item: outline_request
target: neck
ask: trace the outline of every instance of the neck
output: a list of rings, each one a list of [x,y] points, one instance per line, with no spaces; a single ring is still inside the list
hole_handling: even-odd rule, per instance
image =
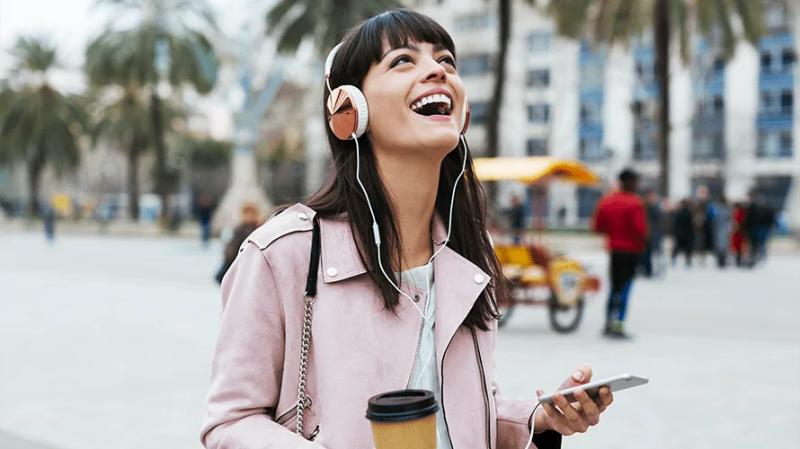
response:
[[[434,212],[440,173],[441,160],[433,161],[429,158],[413,158],[401,151],[376,151],[378,168],[381,179],[393,204],[393,212],[398,228],[401,248],[400,261],[393,261],[393,269],[397,271],[426,264],[432,255],[431,222]]]

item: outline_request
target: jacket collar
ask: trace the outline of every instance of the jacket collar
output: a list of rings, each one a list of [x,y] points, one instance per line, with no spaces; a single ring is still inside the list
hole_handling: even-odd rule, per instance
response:
[[[321,256],[324,282],[331,283],[348,279],[366,273],[367,270],[362,261],[356,244],[355,237],[351,232],[350,225],[345,217],[327,218],[320,220]],[[447,231],[439,215],[434,215],[432,226],[432,237],[435,252],[445,243]],[[459,258],[461,256],[454,252]],[[462,257],[463,261],[468,261]],[[373,244],[370,240],[369,244]]]
[[[450,248],[446,246],[434,260],[435,292],[436,298],[435,321],[436,353],[439,368],[448,344],[472,308],[477,298],[491,280],[487,274],[470,261]],[[325,283],[339,282],[366,273],[366,269],[360,258],[348,221],[343,218],[338,219],[320,219],[322,274]],[[432,238],[434,242],[434,250],[438,250],[444,243],[446,236],[446,228],[437,214],[432,222]]]

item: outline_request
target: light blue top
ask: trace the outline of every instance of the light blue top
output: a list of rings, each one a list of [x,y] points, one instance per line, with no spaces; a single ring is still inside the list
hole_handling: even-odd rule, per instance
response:
[[[401,273],[402,284],[410,286],[423,292],[429,292],[429,297],[426,302],[423,311],[427,319],[423,321],[420,334],[419,347],[415,358],[414,367],[408,383],[408,388],[429,390],[433,392],[440,406],[436,416],[437,426],[437,449],[452,449],[448,432],[445,424],[441,400],[441,392],[438,374],[434,332],[435,322],[435,302],[433,272],[433,265],[429,264],[407,270]],[[407,301],[409,299],[401,296],[401,300]],[[430,290],[426,287],[430,279]]]

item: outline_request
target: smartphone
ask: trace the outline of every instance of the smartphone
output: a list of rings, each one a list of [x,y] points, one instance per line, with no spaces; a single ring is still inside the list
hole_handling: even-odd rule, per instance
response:
[[[603,386],[608,386],[612,392],[618,391],[646,384],[649,382],[649,379],[629,374],[624,374],[596,381],[562,390],[539,397],[539,401],[543,403],[552,404],[553,400],[555,394],[559,393],[563,395],[567,401],[571,403],[578,402],[574,395],[574,393],[580,390],[586,391],[588,395],[594,399],[599,395],[599,389]]]

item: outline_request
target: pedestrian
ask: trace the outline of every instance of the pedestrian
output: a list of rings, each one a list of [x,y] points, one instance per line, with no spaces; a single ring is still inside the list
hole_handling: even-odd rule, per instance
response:
[[[511,203],[509,208],[507,211],[512,237],[514,244],[520,244],[522,240],[522,236],[525,228],[525,209],[518,195],[514,194],[511,197]]]
[[[642,256],[642,264],[644,275],[650,277],[660,274],[663,270],[662,259],[663,261],[663,242],[664,212],[661,203],[660,195],[653,188],[646,193],[646,205],[645,205],[647,220],[648,236],[646,248]]]
[[[464,133],[467,121],[464,85],[456,70],[454,45],[446,30],[427,16],[408,10],[393,10],[366,20],[347,33],[325,60],[326,133],[332,153],[332,172],[323,186],[304,203],[283,209],[250,235],[222,283],[223,311],[213,362],[202,441],[208,449],[288,448],[369,449],[375,446],[364,411],[371,396],[392,390],[416,388],[433,391],[440,406],[435,414],[438,449],[474,447],[477,442],[499,449],[522,448],[531,435],[540,449],[559,446],[561,435],[586,431],[612,401],[607,387],[594,399],[579,393],[580,408],[559,397],[557,403],[562,412],[549,405],[535,410],[535,400],[519,401],[501,397],[493,373],[498,299],[506,299],[502,273],[485,228],[485,197],[473,170]],[[588,367],[572,374],[565,385],[588,381],[592,374]]]
[[[711,204],[708,187],[704,185],[699,185],[696,191],[696,199],[693,203],[693,221],[695,229],[695,249],[700,258],[701,265],[705,265],[706,257],[707,252],[714,253],[713,224],[713,216],[711,210]]]
[[[678,255],[682,253],[685,254],[686,267],[691,267],[695,238],[695,229],[690,199],[685,199],[680,202],[679,208],[674,212],[673,221],[673,247],[671,257],[672,266],[675,266]]]
[[[214,208],[214,202],[212,197],[207,194],[201,194],[196,205],[196,213],[201,232],[201,242],[204,247],[208,247],[210,241],[211,229],[211,221]]]
[[[42,210],[42,215],[44,230],[46,241],[50,244],[54,243],[55,235],[56,220],[57,218],[55,209],[49,201],[44,203]]]
[[[749,203],[747,207],[744,224],[745,231],[749,245],[749,257],[748,266],[752,267],[766,259],[766,243],[769,232],[774,222],[774,215],[769,208],[762,204],[756,191],[749,192]]]
[[[723,268],[727,265],[727,261],[729,254],[729,245],[731,237],[732,227],[732,213],[730,208],[724,195],[720,195],[717,201],[713,202],[711,205],[712,221],[712,237],[715,255],[718,267]]]
[[[746,234],[744,225],[746,214],[746,209],[741,202],[737,202],[734,206],[732,214],[732,226],[731,245],[735,258],[735,263],[737,267],[741,267],[745,265],[745,246]]]
[[[231,237],[226,244],[223,251],[223,261],[215,276],[216,282],[221,283],[225,275],[235,259],[241,246],[245,241],[249,235],[253,233],[260,224],[259,212],[257,206],[252,203],[247,203],[242,206],[241,213],[240,222],[235,228]]]
[[[624,328],[627,306],[634,276],[642,253],[646,247],[647,227],[644,205],[637,194],[639,175],[631,169],[624,169],[619,176],[621,189],[613,191],[601,199],[594,214],[593,229],[597,232],[605,235],[610,255],[610,291],[607,303],[604,335],[616,338],[627,338]]]

